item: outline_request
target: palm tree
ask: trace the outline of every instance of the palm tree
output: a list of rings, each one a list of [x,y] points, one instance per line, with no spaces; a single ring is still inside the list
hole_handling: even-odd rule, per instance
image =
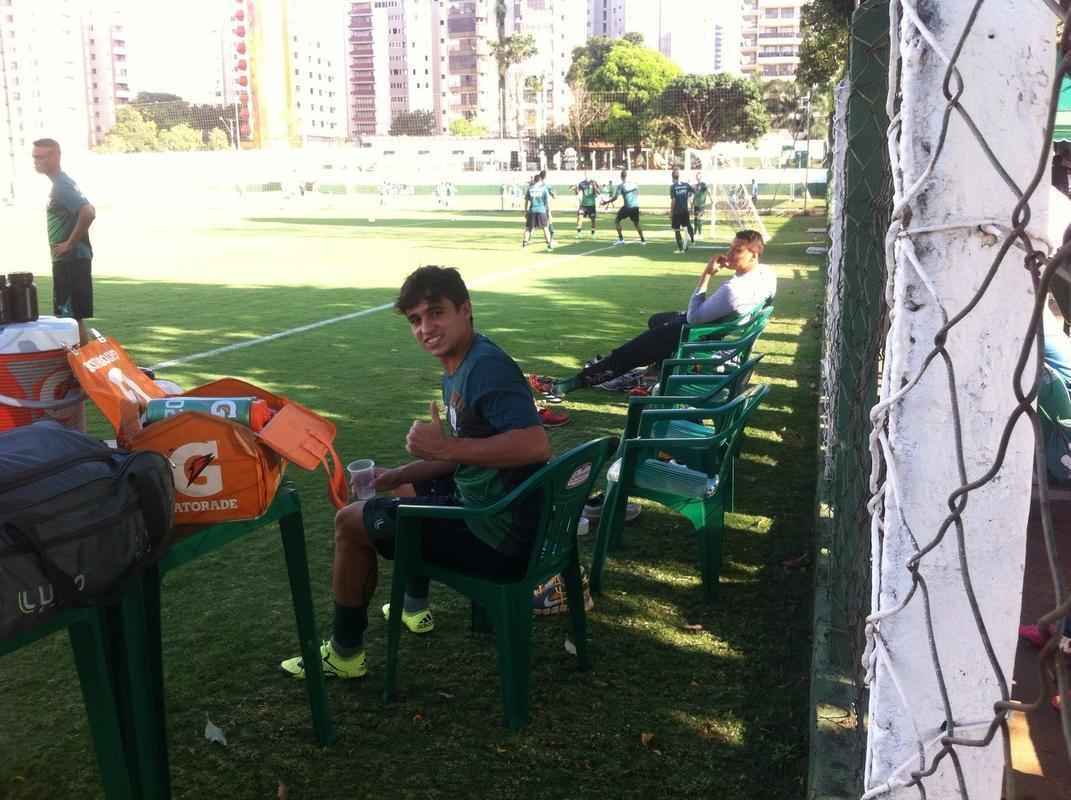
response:
[[[512,66],[523,62],[537,53],[534,37],[530,34],[506,35],[506,0],[497,0],[495,7],[498,41],[491,43],[491,50],[497,61],[499,84],[499,136],[505,138],[507,122],[506,101],[507,93],[506,89],[508,72]]]

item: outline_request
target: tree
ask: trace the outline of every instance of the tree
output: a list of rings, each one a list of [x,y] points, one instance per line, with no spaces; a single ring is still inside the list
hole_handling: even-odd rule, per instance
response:
[[[814,0],[801,9],[801,28],[803,36],[799,51],[800,60],[795,79],[805,86],[825,86],[833,82],[843,73],[848,56],[850,23],[855,0]]]
[[[451,122],[449,126],[449,131],[452,136],[463,137],[480,137],[488,135],[488,127],[477,120],[472,120],[462,117]]]
[[[750,80],[727,74],[705,75],[690,74],[676,78],[667,85],[661,96],[661,124],[670,133],[679,147],[707,148],[715,142],[752,142],[769,130],[769,119],[759,88]]]
[[[824,138],[831,104],[830,92],[823,90],[812,90],[796,81],[780,80],[771,80],[762,85],[763,102],[771,121],[772,128],[790,131],[795,138]],[[804,135],[808,114],[808,103],[810,103],[810,120],[809,137]]]
[[[585,134],[590,127],[606,120],[609,110],[609,106],[588,90],[582,79],[571,84],[573,101],[568,110],[567,126],[572,144],[579,152],[586,140]]]
[[[104,152],[148,152],[160,150],[160,146],[156,123],[151,120],[145,120],[136,108],[122,105],[116,112],[116,123],[108,133],[98,149]]]
[[[499,29],[499,41],[491,43],[491,50],[496,59],[498,70],[499,86],[500,136],[505,137],[507,120],[506,105],[507,94],[506,89],[508,73],[512,66],[522,63],[538,53],[534,37],[530,34],[519,34],[511,36],[503,36],[504,30],[504,16],[503,24]]]
[[[660,53],[636,43],[638,36],[610,41],[609,50],[604,49],[606,40],[593,39],[583,48],[575,48],[573,66],[569,72],[581,78],[589,91],[613,93],[612,100],[607,115],[607,135],[617,144],[629,147],[638,147],[650,131],[651,120],[656,116],[654,107],[668,84],[681,73],[680,69]]]
[[[400,112],[393,117],[389,131],[389,135],[429,136],[437,134],[435,114],[429,110],[417,110],[413,111]]]
[[[180,123],[159,133],[159,144],[163,150],[175,152],[185,152],[202,149],[204,144],[202,132],[194,129],[186,123]]]
[[[208,137],[207,146],[208,150],[226,150],[231,148],[230,140],[226,132],[217,127],[211,130]]]

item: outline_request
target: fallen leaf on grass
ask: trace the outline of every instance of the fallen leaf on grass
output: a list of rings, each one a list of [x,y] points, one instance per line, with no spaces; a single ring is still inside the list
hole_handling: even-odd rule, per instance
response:
[[[418,711],[413,717],[413,722],[418,723],[425,721],[425,717],[422,713]]]
[[[575,644],[567,637],[564,642],[564,647],[565,651],[571,655],[577,655],[577,650]]]
[[[288,789],[286,785],[279,780],[278,787],[277,796],[277,800],[288,800],[289,796]]]
[[[695,633],[703,632],[705,627],[701,624],[685,624],[681,626],[682,630],[686,632]]]
[[[443,691],[439,691],[438,694],[441,697],[448,700],[454,698],[453,694]]]
[[[210,742],[217,742],[225,746],[227,745],[227,740],[223,730],[214,724],[206,713],[206,723],[204,731],[205,738]]]
[[[662,755],[661,751],[657,749],[653,746],[655,737],[654,733],[645,732],[640,733],[640,740],[642,745],[656,755]]]

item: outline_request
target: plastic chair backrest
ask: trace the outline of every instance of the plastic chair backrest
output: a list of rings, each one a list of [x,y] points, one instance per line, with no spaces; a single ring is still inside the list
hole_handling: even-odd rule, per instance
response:
[[[775,308],[770,304],[765,304],[743,314],[732,320],[704,325],[686,326],[682,332],[681,344],[701,342],[716,336],[719,341],[731,341],[745,337],[757,330],[762,331],[767,324]]]
[[[592,488],[601,475],[603,467],[618,445],[617,437],[605,437],[579,446],[555,458],[518,488],[516,492],[518,498],[542,488],[540,522],[527,577],[532,580],[541,581],[565,568],[576,545],[576,527]]]

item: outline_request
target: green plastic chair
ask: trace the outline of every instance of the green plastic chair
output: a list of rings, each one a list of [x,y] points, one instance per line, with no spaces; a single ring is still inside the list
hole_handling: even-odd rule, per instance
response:
[[[1045,450],[1047,469],[1052,480],[1066,485],[1071,479],[1071,395],[1063,378],[1047,364],[1042,364],[1043,369],[1039,386],[1037,402],[1042,431],[1045,438]]]
[[[10,653],[65,628],[69,636],[105,797],[109,800],[130,800],[138,797],[133,741],[135,737],[124,724],[115,682],[110,651],[111,625],[103,606],[63,611],[48,623],[12,639],[0,642],[0,656]]]
[[[620,546],[626,503],[630,496],[651,499],[684,515],[692,524],[698,535],[700,546],[700,568],[705,597],[709,602],[717,598],[721,560],[721,543],[727,499],[731,493],[731,470],[738,439],[748,417],[767,393],[768,386],[761,384],[749,388],[733,400],[715,408],[650,408],[642,411],[635,436],[622,439],[611,474],[617,469],[616,480],[608,480],[607,494],[596,538],[590,577],[592,592],[602,591],[602,577],[608,550]],[[711,419],[714,424],[701,435],[677,436],[657,435],[656,429],[669,434],[668,425],[681,422],[698,424]],[[677,463],[663,462],[658,456],[668,453]]]
[[[765,328],[773,312],[773,306],[772,301],[756,307],[732,318],[718,322],[701,325],[690,325],[686,323],[681,329],[680,345],[725,338],[743,338],[757,329],[761,330]]]
[[[556,574],[563,574],[579,670],[590,669],[584,605],[576,537],[576,526],[591,489],[618,442],[615,437],[605,437],[575,448],[551,461],[508,495],[492,505],[482,508],[399,505],[388,624],[384,700],[392,701],[397,677],[398,648],[405,586],[412,576],[425,576],[449,586],[472,600],[472,628],[483,629],[488,618],[494,629],[506,725],[514,730],[528,723],[528,693],[533,589]],[[421,521],[432,519],[470,520],[497,514],[534,492],[542,492],[539,525],[527,574],[517,582],[502,582],[463,574],[423,560],[420,548]]]
[[[723,403],[735,397],[748,386],[757,365],[763,358],[765,354],[759,354],[751,357],[737,367],[728,367],[720,373],[709,374],[681,373],[667,375],[665,383],[656,385],[653,395],[693,398],[693,405],[705,407]],[[708,366],[715,367],[721,364],[712,360]]]

